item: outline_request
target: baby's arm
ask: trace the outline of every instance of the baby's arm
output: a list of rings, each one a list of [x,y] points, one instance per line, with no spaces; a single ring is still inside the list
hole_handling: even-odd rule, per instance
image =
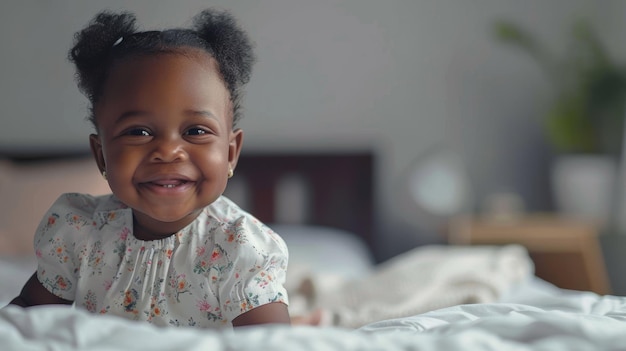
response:
[[[46,304],[71,304],[74,302],[63,299],[53,294],[44,287],[37,278],[37,273],[35,272],[26,283],[21,291],[19,296],[13,299],[10,303],[11,304],[23,307],[27,307]]]
[[[290,320],[287,305],[281,302],[274,302],[268,304],[262,305],[244,313],[233,319],[232,323],[234,327],[257,324],[277,323],[284,324],[290,324]]]

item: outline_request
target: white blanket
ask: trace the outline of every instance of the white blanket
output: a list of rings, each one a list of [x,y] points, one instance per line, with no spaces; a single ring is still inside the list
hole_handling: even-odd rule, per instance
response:
[[[304,315],[316,310],[322,310],[321,324],[356,328],[369,323],[386,319],[409,316],[441,308],[462,304],[495,302],[512,289],[528,282],[533,275],[534,268],[526,249],[517,245],[507,246],[424,246],[409,251],[382,264],[371,274],[359,279],[348,280],[327,274],[301,274],[298,290],[291,288],[289,292],[292,303],[290,309],[291,315]]]
[[[535,302],[535,306],[507,303],[462,305],[439,310],[416,316],[374,323],[357,330],[336,327],[282,326],[257,326],[225,331],[166,328],[161,328],[108,316],[94,315],[65,306],[50,306],[25,309],[11,306],[0,311],[0,347],[6,351],[81,350],[213,350],[220,351],[259,350],[290,351],[303,349],[315,351],[420,350],[462,350],[483,351],[494,350],[583,351],[624,350],[626,346],[626,298],[608,296],[602,297],[589,293],[573,294]]]

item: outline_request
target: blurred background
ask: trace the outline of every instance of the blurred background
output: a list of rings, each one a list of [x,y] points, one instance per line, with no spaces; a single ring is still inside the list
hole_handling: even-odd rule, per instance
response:
[[[586,200],[599,193],[620,194],[619,169],[622,113],[617,99],[603,106],[616,106],[617,122],[603,129],[619,133],[617,143],[603,149],[590,142],[571,146],[569,133],[592,130],[583,120],[591,109],[583,88],[601,86],[604,97],[621,90],[621,76],[601,75],[626,60],[625,27],[626,2],[615,0],[421,0],[417,1],[333,0],[302,1],[284,0],[246,1],[142,0],[132,1],[24,0],[0,2],[0,116],[0,150],[5,153],[88,151],[87,102],[74,85],[73,68],[66,59],[75,32],[84,26],[98,10],[133,10],[144,29],[189,25],[191,17],[205,7],[214,6],[231,10],[255,42],[258,59],[244,101],[245,152],[266,151],[297,152],[371,150],[376,154],[376,221],[381,229],[377,255],[382,260],[418,245],[446,242],[446,221],[459,214],[517,214],[521,212],[577,211],[606,223],[618,223],[620,197],[614,196],[592,209],[563,204],[554,182],[556,160],[566,154],[603,155],[611,159],[601,165],[616,177],[602,178],[599,190],[586,195]],[[588,73],[606,78],[610,84],[588,82]],[[558,121],[568,118],[574,114],[574,127],[566,121],[562,131]]]

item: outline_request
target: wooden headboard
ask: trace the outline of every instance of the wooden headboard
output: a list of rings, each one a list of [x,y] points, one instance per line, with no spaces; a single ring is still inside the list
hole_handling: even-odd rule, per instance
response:
[[[348,231],[362,238],[371,249],[373,249],[374,221],[374,155],[370,152],[356,152],[352,153],[322,153],[270,154],[258,153],[241,155],[233,178],[224,193],[265,223],[285,223],[327,226]]]

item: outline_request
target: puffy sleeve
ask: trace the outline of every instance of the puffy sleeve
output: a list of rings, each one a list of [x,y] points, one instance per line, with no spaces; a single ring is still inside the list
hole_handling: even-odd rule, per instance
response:
[[[284,286],[288,261],[288,251],[286,245],[282,239],[270,229],[253,218],[247,217],[242,217],[236,221],[225,231],[222,242],[217,242],[215,254],[224,256],[232,267],[220,284],[219,293],[224,317],[231,321],[236,317],[243,313],[262,305],[274,302],[280,302],[288,304],[288,297]]]
[[[67,300],[73,301],[76,293],[77,277],[79,270],[79,254],[76,250],[80,239],[85,237],[95,224],[92,218],[93,201],[89,196],[78,194],[63,194],[55,202],[42,219],[35,234],[34,247],[38,262],[37,277],[44,287],[55,295]]]

